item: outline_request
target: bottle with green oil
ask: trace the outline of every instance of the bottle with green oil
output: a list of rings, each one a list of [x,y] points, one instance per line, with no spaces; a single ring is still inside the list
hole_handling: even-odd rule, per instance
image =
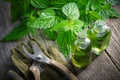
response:
[[[72,63],[77,67],[86,67],[90,62],[90,58],[91,46],[91,42],[89,38],[87,37],[87,33],[83,31],[82,30],[79,34],[78,32],[78,37],[75,42],[74,47],[74,49],[72,51]]]
[[[98,55],[100,55],[108,46],[110,41],[111,31],[109,27],[107,27],[106,23],[102,20],[97,20],[92,28],[87,31],[88,36],[91,41],[92,47],[92,52]]]

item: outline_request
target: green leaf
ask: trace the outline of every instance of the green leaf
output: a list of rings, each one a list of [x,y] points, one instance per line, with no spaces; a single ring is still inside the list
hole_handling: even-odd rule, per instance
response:
[[[66,31],[68,32],[62,32],[58,34],[57,41],[59,47],[65,56],[66,57],[68,58],[70,54],[72,45],[73,45],[76,37],[74,32],[70,31]]]
[[[120,0],[105,0],[108,2],[113,5],[119,5],[120,4]]]
[[[80,15],[78,7],[76,3],[69,3],[64,6],[62,8],[63,13],[70,19],[74,20],[79,18]]]
[[[40,8],[38,9],[43,8],[48,8],[48,5],[49,1],[47,0],[31,0],[31,5],[36,8]]]
[[[77,0],[77,1],[81,6],[82,4],[82,6],[87,4],[89,0]]]
[[[33,25],[30,26],[34,28],[46,29],[52,27],[56,24],[58,23],[59,19],[59,17],[55,15],[55,11],[49,8],[50,9],[46,9],[41,13],[39,14],[39,18],[37,19]]]
[[[81,12],[82,17],[81,15],[80,19],[85,22],[85,24],[89,25],[93,23],[95,21],[101,19],[100,15],[96,14],[98,13],[94,11],[88,11],[87,14],[85,12]]]
[[[28,0],[23,0],[23,14],[26,12],[29,7],[30,3],[30,1]]]
[[[71,21],[65,20],[55,25],[51,30],[59,32],[63,32],[68,31],[70,30],[75,32],[81,30],[83,25],[84,25],[84,22],[80,21],[81,20],[77,20]]]
[[[17,26],[10,32],[4,37],[3,36],[2,41],[10,41],[17,40],[21,38],[29,33],[31,29],[26,26],[26,21],[21,22],[18,26]]]
[[[11,6],[11,10],[12,20],[13,22],[19,19],[23,13],[23,9],[20,5],[22,4],[20,3],[13,2]],[[19,6],[18,7],[18,5],[19,5]]]
[[[97,13],[93,11],[89,11],[89,13],[91,16],[92,17],[96,18],[97,19],[101,19],[101,18]]]
[[[14,22],[18,20],[27,10],[29,6],[29,0],[21,0],[19,1],[11,1],[11,9],[12,21]]]
[[[75,20],[74,23],[73,27],[73,31],[79,32],[83,27],[84,26],[84,22],[80,20]]]
[[[53,6],[59,8],[60,8],[64,5],[68,3],[68,1],[66,0],[55,0],[50,2],[51,6]]]
[[[100,8],[95,11],[99,13],[97,14],[101,16],[100,17],[104,20],[105,20],[112,17],[117,17],[115,18],[120,17],[120,14],[115,11],[110,4],[107,4],[100,7]]]
[[[57,34],[58,36],[57,32],[49,30],[50,29],[47,29],[43,30],[45,34],[46,34],[48,38],[54,41],[57,39]]]
[[[30,17],[28,18],[27,19],[26,26],[29,27],[35,23],[36,19],[36,17]]]
[[[66,4],[68,3],[75,2],[78,0],[54,0],[50,2],[50,5],[54,7],[60,8]]]
[[[67,21],[69,20],[65,20],[55,25],[51,30],[58,32],[59,30],[60,32],[65,31],[63,32],[70,30],[70,26],[71,26],[69,22]]]

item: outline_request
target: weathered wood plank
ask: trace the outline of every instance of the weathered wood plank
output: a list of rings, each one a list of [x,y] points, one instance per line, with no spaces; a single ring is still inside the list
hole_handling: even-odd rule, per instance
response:
[[[105,52],[100,56],[86,68],[83,72],[78,75],[79,79],[82,80],[120,80],[120,42],[119,44],[120,40],[120,26],[119,28],[120,23],[120,19],[111,19],[107,21],[110,25],[108,26],[110,27],[112,31],[112,35],[109,47],[106,50],[106,54]],[[119,13],[120,13],[120,6],[116,6],[115,8],[116,8]]]
[[[110,26],[112,31],[112,35],[110,44],[108,48],[107,47],[106,51],[108,54],[108,55],[113,62],[120,71],[120,25],[119,27],[120,23],[120,18],[118,19],[111,19],[107,21],[109,22],[111,26]],[[120,13],[120,6],[115,6],[115,9],[118,10],[116,11]]]
[[[112,28],[112,32],[115,34],[112,34],[112,37],[110,45],[106,51],[109,53],[105,54],[107,53],[104,53],[93,62],[82,72],[78,75],[79,79],[82,80],[120,80],[120,73],[118,68],[120,67],[120,61],[119,63],[120,59],[120,49],[119,51],[120,47],[119,40],[120,42],[120,37],[119,32],[120,34],[120,29],[119,25],[120,25],[119,19],[114,19],[109,23],[114,23],[114,27]],[[17,43],[18,42],[25,40],[23,41],[25,41],[29,38],[26,38],[19,41],[15,42],[10,42],[4,43],[0,42],[0,80],[6,80],[5,78],[5,74],[8,69],[13,67],[13,66],[10,60],[10,52],[9,52],[11,47],[15,46]],[[0,1],[0,39],[11,30],[14,26],[15,25],[11,25],[10,20],[11,16],[10,18],[10,7],[9,3],[5,3],[1,0]],[[39,39],[42,41],[42,45],[43,44],[45,48],[47,48],[51,45],[53,45],[51,41],[44,41],[42,36],[41,35]],[[117,10],[118,8],[118,12],[120,12],[120,8],[116,7]],[[52,44],[49,44],[50,43]]]
[[[1,43],[0,41],[0,80],[5,80],[5,74],[8,68],[9,67],[13,66],[11,65],[9,55],[10,57],[9,51],[9,47],[12,47],[12,44],[15,45],[15,43]],[[9,17],[10,13],[10,5],[7,3],[3,3],[1,0],[0,2],[0,39],[7,33],[10,31],[12,27],[10,27],[10,20],[9,22],[10,19],[10,15]]]
[[[10,48],[15,46],[18,42],[22,41],[26,41],[28,38],[27,37],[24,39],[22,39],[18,41],[10,42],[0,42],[0,80],[6,80],[6,72],[9,68],[10,69],[14,68],[12,62],[11,64],[10,53]],[[0,0],[0,39],[2,39],[2,37],[6,35],[6,34],[12,30],[12,28],[14,28],[16,24],[16,23],[12,25],[11,26],[10,18],[11,20],[10,13],[10,3],[2,2],[4,1]]]
[[[118,69],[116,67],[111,61],[107,55],[108,54],[104,53],[100,56],[94,61],[83,71],[78,75],[78,78],[81,80],[120,80],[120,73]]]
[[[120,26],[119,28],[120,23],[120,19],[112,19],[108,21],[114,25],[111,27],[112,31],[112,35],[110,44],[108,48],[107,47],[106,51],[108,54],[108,55],[111,59],[112,61],[113,59],[115,66],[116,64],[116,68],[117,66],[120,71]]]

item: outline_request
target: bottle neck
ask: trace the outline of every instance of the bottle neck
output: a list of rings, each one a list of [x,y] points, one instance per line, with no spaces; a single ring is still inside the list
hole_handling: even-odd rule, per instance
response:
[[[107,35],[110,30],[106,25],[105,22],[101,21],[97,21],[96,20],[95,25],[92,30],[95,34],[96,32],[97,37],[102,37],[106,35]]]
[[[79,38],[75,41],[75,45],[79,47],[81,49],[85,49],[89,46],[90,42],[89,38]]]

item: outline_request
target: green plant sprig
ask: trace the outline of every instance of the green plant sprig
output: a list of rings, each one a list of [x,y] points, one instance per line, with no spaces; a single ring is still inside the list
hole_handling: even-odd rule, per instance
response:
[[[44,31],[48,36],[50,39],[55,40],[56,40],[59,47],[66,57],[69,57],[69,55],[73,47],[74,42],[76,39],[76,33],[83,30],[90,25],[95,21],[99,19],[103,19],[105,20],[112,17],[120,17],[120,15],[115,11],[110,3],[106,0],[16,0],[5,0],[11,2],[11,8],[12,22],[14,22],[22,18],[19,25],[17,26],[9,33],[4,37],[3,37],[2,41],[6,41],[17,40],[30,33],[30,32],[34,32],[35,29],[40,29]]]

